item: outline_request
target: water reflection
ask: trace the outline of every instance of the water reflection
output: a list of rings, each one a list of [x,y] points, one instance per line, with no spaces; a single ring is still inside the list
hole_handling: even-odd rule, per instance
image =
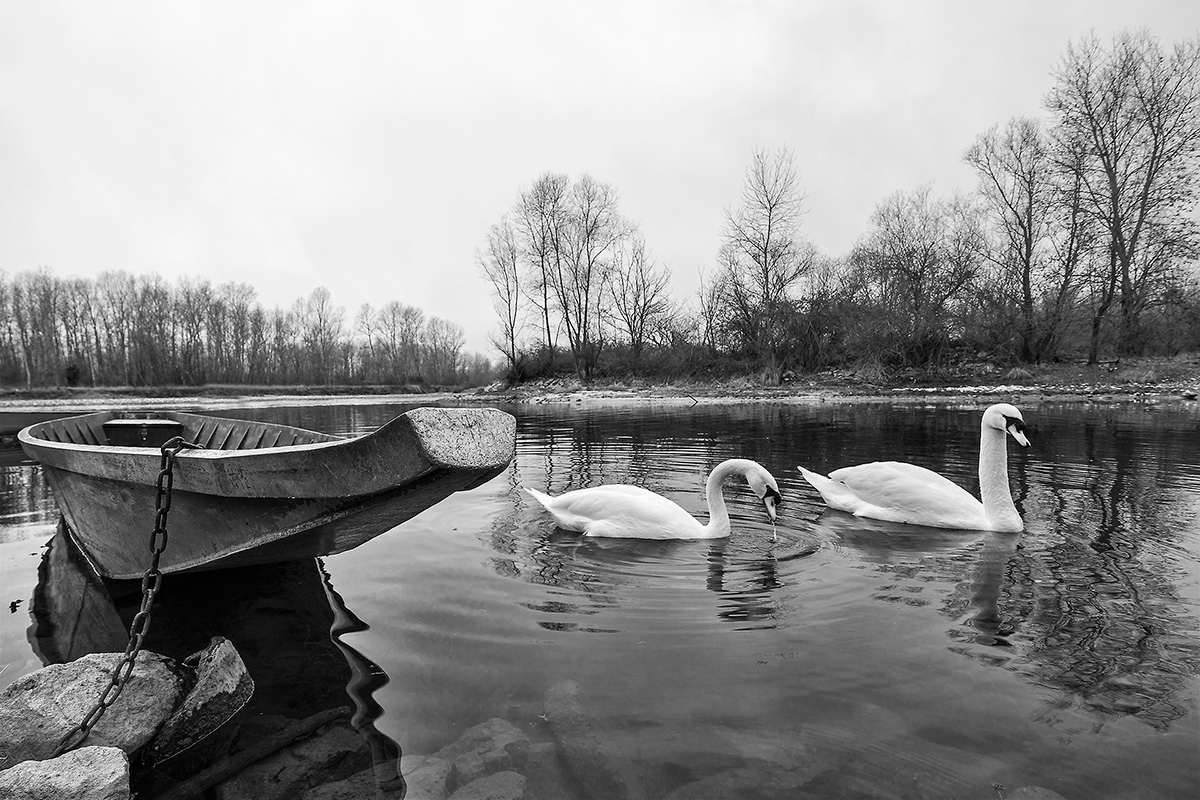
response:
[[[958,550],[976,543],[985,536],[985,532],[956,530],[898,523],[859,517],[832,509],[826,509],[813,523],[814,533],[841,546],[854,549],[867,562],[885,564],[916,555],[937,553]]]
[[[0,529],[0,541],[4,541],[4,527],[29,523],[56,522],[59,513],[43,471],[28,464],[0,466],[0,519],[4,524]]]
[[[150,628],[143,645],[147,650],[180,660],[204,648],[215,635],[232,641],[255,683],[250,714],[302,719],[319,711],[345,706],[348,696],[356,708],[351,725],[368,741],[378,764],[398,766],[399,748],[373,725],[382,712],[372,695],[388,681],[382,669],[340,639],[347,632],[366,630],[367,626],[345,607],[318,559],[169,576],[156,596]],[[129,627],[141,604],[140,582],[103,580],[94,573],[61,525],[44,553],[32,602],[29,642],[44,664],[64,663],[90,653],[124,651]]]
[[[1035,447],[1010,456],[1010,482],[1027,527],[1022,535],[887,530],[827,510],[794,470],[794,464],[835,465],[895,457],[928,466],[975,493],[980,405],[876,405],[602,408],[518,406],[518,457],[505,474],[475,492],[456,496],[394,531],[326,562],[338,588],[374,630],[360,634],[353,618],[313,620],[320,637],[354,644],[363,658],[323,645],[344,665],[334,682],[355,683],[389,712],[372,722],[412,753],[433,753],[482,720],[500,715],[535,736],[543,733],[546,689],[570,675],[590,696],[596,726],[628,761],[656,774],[664,791],[732,764],[753,765],[745,795],[765,787],[772,773],[798,764],[771,756],[773,745],[802,743],[804,760],[825,771],[793,795],[986,796],[992,783],[1048,786],[1068,797],[1179,797],[1195,787],[1195,690],[1200,638],[1200,524],[1200,427],[1196,407],[1024,405]],[[525,484],[558,492],[605,482],[634,482],[666,495],[700,518],[704,515],[703,479],[712,465],[732,455],[754,458],[773,472],[784,494],[777,541],[752,496],[729,492],[734,534],[721,542],[611,543],[562,532],[519,488]],[[396,413],[394,407],[311,410],[282,421],[337,433],[341,426],[373,427]],[[931,784],[899,786],[911,764],[924,764]],[[39,503],[32,475],[15,478],[11,492]],[[750,742],[740,763],[713,746],[742,738]],[[379,712],[368,701],[360,709],[367,720]]]
[[[781,612],[775,594],[783,585],[778,564],[816,553],[821,542],[804,532],[789,532],[780,538],[770,526],[756,520],[761,509],[751,496],[730,537],[714,540],[650,540],[592,537],[558,529],[549,515],[520,488],[523,483],[515,467],[508,476],[513,507],[492,522],[486,540],[495,553],[490,562],[497,575],[554,588],[555,599],[527,606],[553,616],[540,619],[537,624],[549,630],[600,633],[616,633],[621,627],[591,625],[587,619],[568,619],[556,615],[591,617],[621,607],[622,598],[701,587],[719,596],[715,611],[716,619],[744,628],[772,626]],[[611,481],[601,461],[591,479],[606,483]],[[571,481],[582,480],[582,473],[576,473]],[[734,491],[726,494],[732,507]],[[549,475],[544,482],[553,483],[556,479]]]
[[[1045,475],[1037,475],[1036,505],[1053,509],[1052,516],[1031,526],[1023,547],[1014,552],[999,599],[1028,654],[1019,667],[1039,683],[1069,691],[1086,707],[1107,714],[1128,714],[1162,729],[1189,711],[1181,697],[1200,664],[1194,596],[1190,601],[1179,593],[1193,567],[1198,502],[1195,449],[1185,456],[1180,450],[1196,444],[1195,437],[1182,436],[1154,420],[1084,417],[1070,436],[1047,436],[1057,456]]]

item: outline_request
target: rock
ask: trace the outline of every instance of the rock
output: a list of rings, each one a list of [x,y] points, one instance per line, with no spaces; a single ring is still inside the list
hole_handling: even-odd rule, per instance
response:
[[[628,800],[639,796],[631,783],[617,767],[617,761],[598,733],[590,716],[585,713],[580,702],[578,685],[568,679],[552,686],[545,695],[545,712],[567,766],[576,781],[585,791],[588,797],[598,800]]]
[[[697,780],[675,789],[662,796],[662,800],[693,800],[698,797],[707,800],[740,800],[751,797],[757,800],[798,800],[812,796],[798,791],[809,780],[808,776],[779,769],[740,768],[723,772]]]
[[[450,800],[527,800],[527,782],[525,777],[518,773],[510,771],[500,771],[467,784],[456,791],[451,795]]]
[[[571,786],[570,778],[565,772],[555,744],[550,742],[537,742],[530,745],[528,760],[523,772],[528,781],[527,793],[534,798],[563,798],[576,796],[578,792]]]
[[[120,748],[105,746],[84,746],[52,759],[39,761],[26,761],[0,772],[0,796],[9,800],[58,800],[63,797],[77,800],[130,800],[128,756]]]
[[[455,782],[455,772],[453,762],[447,759],[431,755],[425,756],[402,756],[400,763],[400,772],[408,786],[407,800],[444,800],[448,797]]]
[[[361,771],[373,769],[372,755],[368,743],[348,726],[334,724],[315,735],[297,742],[257,762],[233,777],[215,787],[215,797],[219,800],[240,800],[245,797],[260,800],[289,800],[314,787],[349,777]]]
[[[1022,787],[1011,791],[1006,794],[1006,800],[1067,800],[1061,794],[1045,788],[1036,786],[1030,787]]]
[[[50,758],[61,739],[89,713],[110,681],[113,669],[124,656],[118,653],[90,654],[68,664],[50,665],[20,678],[0,694],[0,765]],[[118,698],[106,711],[85,741],[87,745],[120,747],[131,758],[146,745],[177,705],[183,692],[183,682],[170,668],[168,659],[143,650],[137,657],[128,682]]]
[[[253,695],[254,684],[239,654],[231,642],[222,637],[214,637],[207,648],[188,659],[197,663],[195,684],[171,717],[167,720],[147,750],[146,755],[155,768],[180,779],[188,777],[206,767],[226,752],[236,729],[230,722],[245,708]]]
[[[499,718],[493,718],[469,729],[455,742],[438,751],[435,756],[450,761],[454,764],[458,785],[463,785],[499,771],[519,769],[524,765],[528,754],[529,740],[523,732],[507,721]]]
[[[369,768],[344,779],[323,784],[310,789],[300,795],[301,800],[361,800],[372,797],[376,800],[421,800],[421,796],[405,792],[405,783],[397,777],[389,782],[380,783],[374,769]]]

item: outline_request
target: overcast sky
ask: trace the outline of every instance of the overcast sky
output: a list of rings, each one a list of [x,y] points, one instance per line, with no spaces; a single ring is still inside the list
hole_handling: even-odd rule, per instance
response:
[[[653,258],[672,269],[676,298],[690,297],[717,254],[725,211],[736,203],[753,150],[790,148],[808,203],[802,231],[826,255],[844,255],[863,232],[873,207],[891,193],[931,183],[938,196],[973,188],[975,179],[960,157],[978,134],[1017,115],[1037,115],[1066,45],[1091,29],[1105,42],[1118,30],[1146,28],[1166,45],[1200,32],[1200,3],[1195,0],[950,1],[598,2],[68,2],[0,0],[0,268],[8,275],[46,265],[59,277],[96,276],[107,269],[248,283],[265,306],[284,306],[324,285],[351,320],[361,305],[400,301],[463,326],[469,350],[491,353],[486,334],[496,327],[489,285],[479,272],[474,255],[521,190],[546,171],[592,176],[617,188],[622,213],[640,225]]]

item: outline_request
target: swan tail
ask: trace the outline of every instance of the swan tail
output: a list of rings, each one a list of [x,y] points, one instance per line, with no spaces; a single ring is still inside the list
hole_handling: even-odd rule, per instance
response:
[[[833,482],[827,477],[816,473],[798,465],[797,468],[805,479],[810,485],[824,496],[823,487]]]
[[[551,510],[552,497],[535,489],[528,487],[523,487],[525,491],[538,501],[538,502],[548,510]]]
[[[847,495],[848,491],[846,486],[827,477],[809,470],[801,466],[797,466],[805,480],[819,493],[823,500],[829,507],[854,513],[856,509],[855,505]]]

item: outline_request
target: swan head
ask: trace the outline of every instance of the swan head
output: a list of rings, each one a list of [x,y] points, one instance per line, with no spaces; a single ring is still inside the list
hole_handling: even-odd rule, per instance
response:
[[[777,504],[782,501],[782,496],[775,478],[766,469],[754,462],[750,462],[747,466],[745,473],[745,478],[750,488],[761,501],[772,523],[777,520]]]
[[[1004,431],[1023,447],[1029,447],[1030,443],[1026,435],[1026,426],[1021,413],[1015,406],[1008,404],[996,404],[988,408],[984,413],[982,424],[985,429],[989,427]]]

